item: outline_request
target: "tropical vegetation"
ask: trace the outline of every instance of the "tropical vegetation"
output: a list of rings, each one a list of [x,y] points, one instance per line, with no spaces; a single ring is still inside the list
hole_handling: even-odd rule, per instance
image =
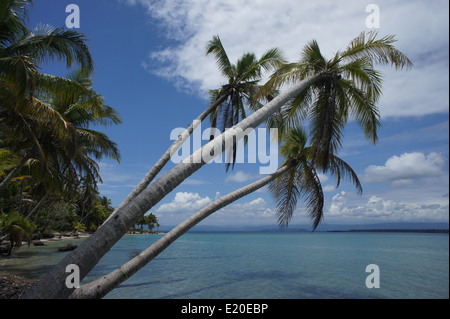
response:
[[[361,192],[361,186],[356,175],[350,167],[336,156],[341,146],[342,130],[350,115],[359,123],[364,133],[372,142],[376,142],[376,132],[379,125],[379,116],[376,105],[381,89],[381,74],[373,68],[376,63],[390,64],[399,69],[412,67],[411,61],[393,46],[395,38],[391,36],[378,39],[376,33],[361,34],[354,39],[343,53],[338,52],[331,61],[323,58],[315,41],[308,44],[303,51],[299,63],[282,65],[274,73],[269,81],[254,97],[265,96],[270,92],[269,102],[193,154],[189,159],[178,165],[133,198],[132,202],[117,210],[113,218],[107,221],[85,244],[82,255],[70,255],[66,260],[55,266],[50,274],[34,287],[29,296],[45,294],[44,288],[55,275],[62,280],[64,267],[68,263],[81,264],[89,269],[95,264],[92,260],[98,260],[124,234],[119,234],[117,230],[124,224],[133,223],[178,185],[206,163],[202,160],[202,153],[218,149],[224,151],[226,145],[231,145],[230,141],[239,140],[246,129],[256,127],[264,122],[271,123],[284,127],[281,131],[280,138],[290,138],[297,142],[297,147],[288,146],[284,149],[285,155],[292,155],[298,162],[289,161],[295,168],[284,164],[277,172],[276,180],[268,177],[263,182],[272,182],[271,189],[278,202],[279,222],[285,226],[292,217],[297,197],[306,195],[306,205],[314,222],[314,228],[319,223],[322,215],[319,183],[313,174],[307,174],[308,169],[329,172],[335,176],[338,183],[344,176],[354,182]],[[126,273],[133,274],[141,262],[147,262],[164,249],[184,231],[200,220],[196,214],[170,232],[146,252],[140,254],[122,267],[92,284],[73,292],[58,284],[53,285],[58,290],[48,294],[55,296],[90,297],[101,297],[105,291],[110,291],[126,277]],[[306,152],[302,130],[296,130],[293,124],[304,125],[311,141]],[[292,85],[276,96],[271,94],[285,85]],[[109,245],[100,247],[97,243],[101,242],[107,237]],[[299,154],[303,154],[307,160],[302,160]]]
[[[361,193],[362,187],[357,176],[348,164],[338,157],[345,126],[350,118],[356,121],[369,141],[376,143],[380,119],[377,103],[382,92],[381,72],[375,69],[376,64],[393,65],[396,69],[411,68],[412,64],[405,54],[396,49],[394,36],[379,37],[376,32],[362,33],[350,42],[347,48],[328,59],[323,56],[316,41],[309,42],[304,48],[297,62],[286,62],[280,49],[270,49],[258,59],[254,53],[246,53],[232,65],[219,37],[215,36],[206,46],[206,55],[214,54],[220,72],[228,81],[223,86],[210,91],[211,103],[168,149],[142,180],[115,210],[109,200],[98,193],[97,183],[101,182],[98,161],[107,158],[119,161],[120,155],[117,145],[104,134],[91,127],[120,123],[120,117],[114,109],[104,104],[103,98],[92,89],[93,62],[83,35],[71,30],[39,26],[31,32],[25,25],[29,0],[6,0],[0,4],[0,156],[3,160],[0,169],[2,211],[0,226],[1,238],[8,238],[12,247],[17,246],[35,230],[59,230],[96,231],[73,252],[69,254],[33,287],[23,298],[97,298],[103,296],[151,260],[191,227],[224,206],[266,185],[275,199],[279,224],[286,227],[293,218],[298,199],[303,199],[315,230],[322,219],[324,200],[318,172],[334,175],[339,186],[341,179],[351,181]],[[129,229],[159,226],[154,215],[146,213],[186,179],[206,164],[203,154],[214,150],[214,157],[230,147],[234,159],[237,141],[246,137],[241,133],[264,124],[279,129],[280,148],[284,161],[276,172],[218,199],[189,218],[120,268],[94,282],[74,291],[65,285],[67,264],[79,265],[81,280]],[[220,134],[212,136],[209,143],[154,181],[171,156],[189,136],[198,124],[209,116],[213,127],[229,128]],[[64,61],[71,72],[67,77],[52,76],[39,71],[42,64],[55,59]],[[262,85],[263,72],[271,72],[269,80]]]
[[[98,162],[104,158],[120,161],[120,153],[116,144],[106,134],[91,128],[121,123],[120,116],[115,109],[105,104],[103,97],[94,91],[92,87],[93,61],[84,36],[75,31],[40,24],[31,30],[25,25],[31,0],[8,0],[0,2],[0,212],[0,241],[9,239],[11,248],[20,246],[22,239],[29,241],[33,233],[38,236],[48,232],[75,231],[95,231],[106,219],[113,210],[109,199],[99,194],[97,185],[101,180]],[[54,60],[64,62],[70,73],[65,77],[55,76],[40,71]]]

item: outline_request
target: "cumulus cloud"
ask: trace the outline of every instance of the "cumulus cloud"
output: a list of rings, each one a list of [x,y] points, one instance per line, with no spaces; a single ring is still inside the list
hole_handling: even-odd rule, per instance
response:
[[[413,222],[425,221],[448,222],[448,217],[449,206],[448,201],[441,200],[437,200],[426,202],[408,202],[397,200],[387,199],[374,195],[370,197],[365,201],[355,201],[352,194],[343,191],[334,196],[329,209],[325,214],[325,218],[333,220],[346,221],[387,221],[415,221]]]
[[[184,192],[177,192],[172,202],[163,204],[155,211],[158,213],[162,213],[189,212],[196,211],[211,203],[213,201],[207,196],[202,198],[198,193]]]
[[[415,152],[413,153],[405,153],[399,156],[393,156],[387,160],[383,166],[372,165],[366,168],[363,178],[364,182],[369,183],[380,183],[389,181],[404,182],[408,180],[437,176],[445,174],[443,170],[446,160],[442,155],[435,152],[426,155],[420,152]]]
[[[256,199],[252,200],[248,202],[239,203],[230,205],[225,207],[219,211],[215,214],[218,218],[229,222],[234,221],[240,220],[241,221],[245,220],[246,221],[261,222],[261,219],[265,219],[269,218],[271,222],[275,221],[275,212],[267,203],[261,196]]]
[[[201,222],[202,224],[223,225],[240,225],[276,223],[276,219],[275,212],[261,196],[255,199],[244,198],[237,202],[229,205],[219,210]],[[213,201],[207,196],[202,198],[198,193],[184,192],[177,192],[175,197],[171,202],[163,204],[155,211],[160,222],[166,225],[177,224],[184,220]],[[215,193],[215,200],[221,197],[220,191]]]
[[[259,56],[272,47],[282,48],[290,61],[296,61],[304,45],[312,39],[316,39],[320,45],[323,54],[330,59],[336,51],[344,49],[349,42],[362,31],[370,31],[365,24],[367,16],[366,7],[371,1],[348,0],[337,1],[319,0],[315,1],[267,0],[219,0],[215,1],[203,0],[190,1],[180,0],[119,0],[132,5],[141,5],[171,43],[164,48],[149,50],[148,59],[141,64],[148,70],[171,81],[179,88],[206,97],[209,89],[219,87],[223,81],[215,65],[213,57],[205,57],[204,46],[215,34],[219,34],[232,62],[246,52],[254,52]],[[381,116],[403,116],[432,114],[438,112],[448,112],[448,8],[449,4],[445,0],[429,2],[425,1],[391,1],[381,0],[376,2],[380,9],[381,26],[378,30],[380,35],[395,34],[399,40],[396,45],[413,60],[415,67],[406,77],[404,72],[395,72],[388,68],[383,68],[386,80],[384,94],[380,101]]]

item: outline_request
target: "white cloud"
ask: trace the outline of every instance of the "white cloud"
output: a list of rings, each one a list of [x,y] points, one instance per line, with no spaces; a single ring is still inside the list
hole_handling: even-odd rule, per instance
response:
[[[163,204],[155,211],[158,213],[194,212],[198,210],[211,203],[211,199],[207,196],[202,198],[198,193],[184,192],[177,192],[172,202]]]
[[[326,219],[340,222],[357,221],[371,222],[369,221],[383,222],[396,221],[413,222],[430,221],[443,222],[448,222],[449,203],[444,198],[440,200],[436,199],[431,201],[423,202],[403,201],[399,200],[385,199],[379,196],[373,195],[364,201],[355,201],[354,195],[344,192],[336,194],[333,198],[329,209],[325,214]]]
[[[332,185],[327,185],[323,187],[323,192],[334,192],[336,189],[336,187]]]
[[[295,61],[304,45],[313,38],[317,40],[324,55],[330,58],[336,51],[344,49],[349,42],[362,31],[369,31],[365,24],[368,14],[365,10],[370,1],[348,0],[337,1],[319,0],[315,1],[269,0],[218,0],[214,1],[202,0],[191,1],[181,0],[121,0],[131,5],[141,4],[147,11],[153,22],[157,22],[163,34],[173,43],[166,47],[149,52],[149,59],[142,64],[146,69],[174,82],[177,87],[206,97],[207,90],[220,86],[223,82],[212,57],[206,57],[204,53],[205,44],[215,35],[219,35],[231,60],[234,61],[245,52],[255,52],[258,56],[271,47],[282,47],[290,61]],[[383,67],[385,75],[384,94],[380,101],[381,117],[393,116],[422,115],[448,111],[448,2],[444,0],[438,1],[389,1],[381,0],[376,2],[380,9],[381,25],[379,31],[380,35],[395,34],[398,40],[396,46],[407,54],[413,61],[416,67],[407,73],[403,71],[395,72]]]
[[[262,219],[269,218],[269,222],[276,222],[275,211],[269,207],[266,202],[261,196],[249,202],[238,203],[227,206],[218,211],[214,216],[217,217],[216,220],[219,219],[229,223],[240,221],[251,221],[255,223],[262,222],[261,218]]]
[[[252,200],[244,198],[237,202],[224,207],[213,214],[200,223],[202,224],[219,225],[243,225],[276,223],[275,211],[266,202],[261,196]],[[155,211],[161,224],[168,225],[173,225],[178,224],[213,201],[207,196],[202,198],[198,193],[178,192],[172,202],[163,204]],[[216,192],[215,200],[221,197],[220,193]]]
[[[321,183],[322,184],[323,184],[328,181],[329,177],[326,175],[322,173],[319,173],[317,174]]]
[[[393,156],[387,160],[383,166],[372,165],[366,168],[363,178],[364,182],[369,183],[380,183],[390,181],[395,181],[403,183],[408,180],[427,177],[440,176],[446,173],[443,170],[446,160],[441,154],[433,152],[426,156],[425,154],[418,152],[412,153],[405,153],[399,156]]]
[[[255,178],[255,176],[254,174],[246,173],[242,171],[237,171],[236,173],[227,176],[225,181],[228,182],[236,182],[241,183],[249,181]]]

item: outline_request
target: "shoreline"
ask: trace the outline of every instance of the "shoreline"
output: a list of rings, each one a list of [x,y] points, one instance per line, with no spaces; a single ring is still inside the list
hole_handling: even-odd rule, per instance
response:
[[[39,241],[42,242],[53,242],[66,240],[82,238],[86,238],[91,236],[91,234],[87,233],[79,233],[75,235],[65,235],[58,233],[53,233],[54,235],[54,237],[48,238],[44,238],[40,239],[32,240],[32,244],[35,242]]]
[[[449,229],[352,229],[348,230],[329,230],[325,232],[379,232],[398,233],[445,233],[449,234]]]
[[[49,238],[45,238],[32,240],[32,244],[35,242],[56,242],[60,241],[77,239],[86,238],[90,237],[93,234],[89,233],[79,233],[76,235],[65,235],[58,233],[54,233],[54,237]],[[123,236],[128,235],[158,235],[165,234],[165,232],[145,233],[134,233],[128,232]],[[23,244],[27,244],[27,242],[23,242]]]
[[[9,299],[18,299],[36,283],[39,281],[36,279],[32,279],[12,273],[0,268],[0,300]],[[45,238],[32,240],[31,245],[38,246],[40,245],[34,245],[35,242],[41,242],[44,246],[46,242],[47,243],[52,243],[68,241],[76,239],[81,239],[90,237],[92,235],[89,233],[79,233],[76,235],[65,235],[61,233],[54,233],[54,237],[50,238]],[[165,234],[164,232],[148,233],[132,233],[128,232],[124,235],[156,235]],[[27,241],[22,244],[27,245]],[[1,259],[4,256],[0,256]]]

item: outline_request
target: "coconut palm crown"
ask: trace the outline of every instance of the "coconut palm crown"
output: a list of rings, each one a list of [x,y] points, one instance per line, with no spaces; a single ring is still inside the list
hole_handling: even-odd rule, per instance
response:
[[[235,125],[246,117],[246,106],[251,110],[256,110],[262,106],[255,97],[260,88],[259,83],[263,75],[263,71],[270,71],[280,67],[285,60],[283,52],[277,48],[273,48],[268,50],[258,59],[254,53],[246,53],[234,64],[231,63],[219,37],[215,36],[206,44],[206,55],[212,54],[215,56],[217,65],[223,77],[228,79],[228,83],[223,85],[220,89],[210,90],[210,95],[211,103],[218,100],[221,96],[226,96],[226,100],[210,114],[211,126],[214,130],[220,122],[222,131]],[[231,163],[234,165],[236,154],[236,145],[234,145],[232,154],[233,158],[227,160],[226,169],[228,170]],[[213,134],[210,139],[214,139]]]
[[[281,167],[289,165],[288,171],[270,182],[269,189],[276,202],[278,221],[281,227],[287,227],[293,216],[297,203],[298,198],[302,198],[305,200],[306,210],[313,222],[313,230],[315,230],[323,218],[324,197],[322,187],[317,172],[323,170],[323,167],[313,165],[314,146],[306,146],[308,139],[306,131],[298,127],[293,127],[284,135],[280,148],[280,152],[284,160]],[[356,174],[350,166],[344,161],[335,155],[331,155],[327,164],[328,169],[331,174],[335,176],[337,183],[336,187],[340,186],[341,177],[353,183],[357,189],[358,193],[362,194],[362,186]]]
[[[397,69],[410,68],[414,66],[407,56],[393,46],[395,39],[394,35],[377,39],[377,32],[363,32],[351,42],[343,52],[337,52],[331,60],[327,60],[322,54],[317,41],[313,40],[304,47],[298,62],[286,63],[275,72],[258,95],[264,95],[273,90],[287,84],[292,84],[316,74],[322,74],[322,76],[299,94],[290,100],[281,110],[278,116],[269,120],[269,125],[273,125],[275,121],[285,124],[280,127],[279,135],[281,139],[286,129],[308,120],[311,142],[315,149],[312,160],[326,171],[330,162],[328,158],[337,152],[342,146],[341,142],[345,125],[350,117],[356,121],[363,131],[365,136],[373,143],[377,143],[378,137],[377,131],[380,126],[380,114],[377,105],[382,92],[382,76],[380,71],[374,69],[374,64],[390,64]]]

